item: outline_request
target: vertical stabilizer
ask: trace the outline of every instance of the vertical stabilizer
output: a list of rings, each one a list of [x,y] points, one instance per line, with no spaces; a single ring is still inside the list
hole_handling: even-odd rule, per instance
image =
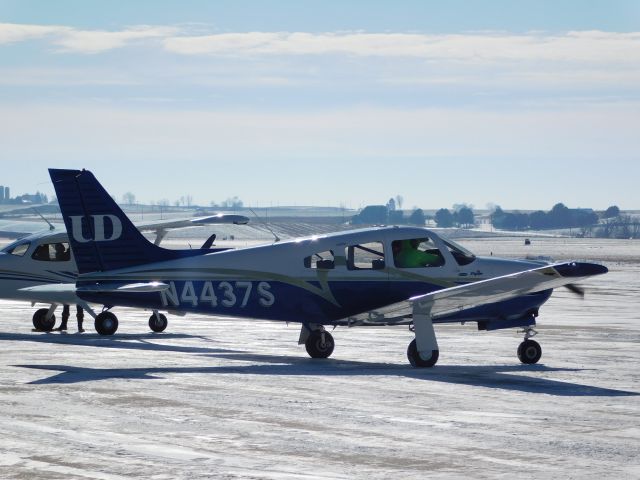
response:
[[[133,224],[89,170],[79,170],[48,169],[53,183],[78,268],[80,274],[97,271],[111,270],[176,258],[178,252],[158,247],[147,240]]]

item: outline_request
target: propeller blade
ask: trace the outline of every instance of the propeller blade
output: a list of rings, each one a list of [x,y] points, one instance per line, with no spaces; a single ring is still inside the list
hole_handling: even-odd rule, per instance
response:
[[[565,285],[564,285],[567,289],[583,298],[585,294],[585,290],[575,284],[567,284]]]

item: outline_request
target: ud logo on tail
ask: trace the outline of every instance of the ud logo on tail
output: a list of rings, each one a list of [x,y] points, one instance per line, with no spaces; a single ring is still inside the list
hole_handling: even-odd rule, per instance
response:
[[[85,238],[83,232],[83,221],[86,217],[82,215],[74,216],[69,216],[71,222],[73,238],[80,243],[86,243],[92,241],[100,242],[103,241],[111,241],[119,239],[122,234],[122,223],[117,216],[109,214],[100,214],[96,215],[90,215],[93,222],[93,230],[95,233],[95,238]],[[108,219],[111,225],[111,232],[109,236],[105,236],[105,221]]]

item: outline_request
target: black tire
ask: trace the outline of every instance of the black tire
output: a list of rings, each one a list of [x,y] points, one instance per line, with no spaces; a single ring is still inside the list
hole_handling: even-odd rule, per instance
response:
[[[48,309],[43,308],[37,310],[34,314],[32,319],[33,325],[36,330],[46,331],[50,331],[54,329],[56,318],[53,314],[48,320],[47,317]]]
[[[532,340],[524,340],[519,346],[517,351],[517,355],[520,361],[525,364],[533,364],[537,363],[540,359],[542,354],[542,350],[540,345],[536,341]]]
[[[162,332],[167,328],[168,324],[167,318],[164,314],[160,313],[156,314],[155,313],[150,316],[149,321],[149,326],[152,331],[157,333]]]
[[[112,313],[108,311],[105,311],[96,316],[94,324],[96,331],[101,335],[113,335],[117,331],[118,325],[118,320],[116,316]]]
[[[323,332],[316,330],[311,333],[305,343],[306,350],[311,358],[328,358],[333,352],[335,345],[332,335],[328,332]],[[323,333],[324,335],[324,342],[323,339]]]
[[[409,345],[407,351],[407,357],[410,363],[413,367],[420,368],[433,367],[437,363],[439,356],[439,350],[433,350],[432,353],[431,358],[425,361],[420,355],[417,348],[416,340],[414,339]]]

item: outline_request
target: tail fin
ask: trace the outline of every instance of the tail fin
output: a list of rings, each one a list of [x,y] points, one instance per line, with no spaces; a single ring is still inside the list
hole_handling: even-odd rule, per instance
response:
[[[134,266],[154,262],[173,259],[181,256],[178,251],[164,249],[153,244],[144,237],[101,185],[90,171],[79,170],[48,169],[53,183],[78,268],[80,274],[97,271],[104,271]]]

